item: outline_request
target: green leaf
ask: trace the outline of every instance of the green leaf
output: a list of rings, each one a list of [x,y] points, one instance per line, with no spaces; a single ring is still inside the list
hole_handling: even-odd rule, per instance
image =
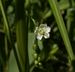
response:
[[[49,3],[51,7],[53,13],[56,21],[57,23],[57,25],[61,34],[63,40],[67,51],[69,56],[71,60],[75,60],[73,59],[75,58],[73,52],[70,41],[68,35],[64,22],[59,9],[58,5],[57,0],[48,0]]]
[[[16,35],[17,43],[17,47],[19,59],[20,61],[19,60],[20,64],[21,69],[20,72],[29,72],[29,62],[28,49],[28,18],[26,14],[28,13],[24,12],[26,9],[24,9],[24,4],[25,0],[20,1],[22,0],[16,0],[16,24],[15,22],[16,26],[15,24],[16,28]]]

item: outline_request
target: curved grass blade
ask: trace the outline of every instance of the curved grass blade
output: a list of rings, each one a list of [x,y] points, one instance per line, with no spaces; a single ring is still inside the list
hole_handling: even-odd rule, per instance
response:
[[[71,45],[68,35],[64,22],[59,9],[58,6],[57,1],[55,0],[48,0],[49,3],[53,12],[55,18],[57,23],[57,25],[61,34],[63,40],[67,51],[69,56],[71,60],[74,60],[74,55]]]

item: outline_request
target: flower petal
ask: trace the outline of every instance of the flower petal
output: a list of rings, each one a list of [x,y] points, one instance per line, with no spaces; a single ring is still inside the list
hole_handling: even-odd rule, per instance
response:
[[[46,33],[49,33],[51,30],[51,28],[47,26],[46,29]]]
[[[47,27],[47,24],[40,24],[40,27]]]
[[[41,40],[43,36],[43,35],[38,34],[37,37],[38,40]]]
[[[45,37],[46,39],[50,37],[50,34],[49,33],[45,33],[44,35],[44,39]]]

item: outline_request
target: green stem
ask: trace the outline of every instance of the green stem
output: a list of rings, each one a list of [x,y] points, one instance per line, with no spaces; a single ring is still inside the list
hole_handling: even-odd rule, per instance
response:
[[[5,13],[3,6],[2,1],[0,0],[0,6],[3,17],[4,21],[4,25],[6,29],[5,30],[7,35],[10,41],[10,39],[9,35],[10,37],[9,33],[9,28],[7,19]]]
[[[59,9],[58,7],[57,0],[48,0],[52,10],[57,23],[57,25],[59,29],[63,40],[67,51],[69,56],[71,60],[74,60],[74,55],[71,45],[68,35],[64,22]]]

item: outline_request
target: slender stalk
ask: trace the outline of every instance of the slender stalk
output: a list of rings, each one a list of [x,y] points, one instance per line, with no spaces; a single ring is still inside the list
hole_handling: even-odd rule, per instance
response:
[[[17,43],[18,51],[20,59],[22,71],[20,72],[29,72],[29,64],[28,51],[28,25],[26,21],[27,21],[25,11],[24,13],[25,8],[24,10],[24,5],[25,1],[24,3],[25,0],[16,0],[16,33]]]
[[[8,23],[4,10],[2,3],[2,1],[0,0],[0,6],[3,17],[4,20],[5,30],[8,36],[8,38],[10,38],[9,35],[10,37],[9,33],[9,30]],[[9,39],[9,40],[10,40],[11,39]]]
[[[74,60],[74,55],[71,45],[68,35],[64,22],[59,9],[58,6],[57,1],[55,0],[48,0],[52,10],[57,23],[57,25],[59,29],[63,40],[67,51],[69,56],[71,60]]]

